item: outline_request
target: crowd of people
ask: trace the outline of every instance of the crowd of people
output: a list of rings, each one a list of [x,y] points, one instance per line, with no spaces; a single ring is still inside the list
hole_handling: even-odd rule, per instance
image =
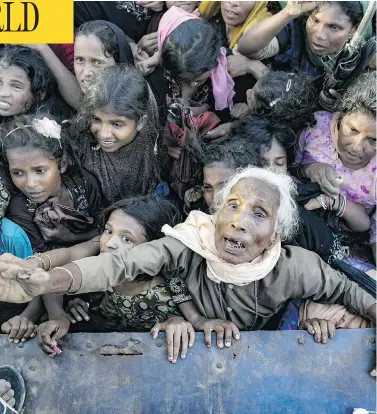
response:
[[[0,45],[0,217],[0,329],[15,345],[36,337],[43,351],[52,356],[59,354],[59,340],[69,332],[112,332],[151,331],[154,339],[162,329],[166,332],[169,362],[184,359],[195,338],[195,331],[204,331],[206,346],[211,347],[211,332],[216,331],[218,348],[228,347],[246,330],[306,329],[318,343],[327,343],[337,328],[375,327],[376,219],[376,50],[374,17],[365,27],[356,64],[343,78],[339,77],[339,59],[345,55],[369,5],[360,1],[298,2],[236,1],[208,2],[115,1],[77,2],[74,11],[75,32],[74,45]],[[8,367],[3,377],[0,367],[0,403],[10,412],[19,412],[23,400],[14,390],[22,388],[22,379]]]

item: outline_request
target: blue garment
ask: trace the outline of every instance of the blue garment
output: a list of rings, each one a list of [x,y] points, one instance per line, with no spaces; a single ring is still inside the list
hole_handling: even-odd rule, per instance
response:
[[[0,236],[0,254],[9,253],[13,254],[13,255],[23,259],[33,254],[31,244],[28,237],[23,229],[12,221],[6,218],[1,219]]]

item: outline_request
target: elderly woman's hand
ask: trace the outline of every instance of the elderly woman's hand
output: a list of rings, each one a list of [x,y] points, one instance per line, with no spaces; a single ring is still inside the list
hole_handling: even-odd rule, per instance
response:
[[[232,344],[232,338],[239,340],[240,338],[240,332],[236,325],[232,322],[227,321],[219,319],[208,319],[203,317],[199,317],[193,324],[195,329],[204,332],[205,339],[205,343],[207,347],[211,347],[211,335],[212,331],[215,331],[217,335],[217,344],[218,348],[224,348],[224,333],[225,335],[225,347],[230,347]]]
[[[156,323],[151,330],[152,336],[153,339],[157,339],[159,331],[166,331],[166,339],[168,347],[168,360],[173,363],[176,363],[179,355],[179,351],[181,347],[181,358],[185,359],[188,349],[193,346],[195,339],[195,332],[192,325],[181,317],[177,316],[173,316],[162,323]]]
[[[308,331],[308,333],[314,336],[314,340],[318,343],[320,342],[324,344],[327,343],[328,339],[331,339],[335,337],[335,329],[336,331],[335,325],[331,320],[317,319],[308,319],[301,322],[299,326],[299,329]]]
[[[43,271],[40,269],[32,270],[26,269],[18,264],[7,261],[0,260],[0,301],[15,303],[22,303],[30,301],[34,297],[45,293],[45,289],[50,281],[50,277],[48,273]]]
[[[305,177],[309,179],[313,182],[317,182],[320,186],[323,193],[334,199],[338,197],[339,193],[339,188],[343,181],[337,174],[337,172],[331,165],[324,163],[314,162],[316,163],[307,164],[301,167],[300,171],[302,170]]]

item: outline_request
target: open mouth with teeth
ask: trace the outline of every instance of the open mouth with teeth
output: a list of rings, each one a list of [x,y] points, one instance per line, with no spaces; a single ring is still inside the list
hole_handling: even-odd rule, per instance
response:
[[[224,240],[225,246],[227,250],[238,251],[245,249],[245,245],[240,241],[232,238],[224,237]]]

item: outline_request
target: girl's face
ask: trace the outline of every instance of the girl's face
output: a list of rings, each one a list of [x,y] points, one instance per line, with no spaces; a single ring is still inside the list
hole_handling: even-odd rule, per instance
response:
[[[313,53],[318,56],[323,56],[335,53],[341,50],[353,30],[352,24],[348,16],[344,13],[339,5],[335,2],[329,4],[327,3],[311,14],[308,19],[306,25],[306,32],[310,48]]]
[[[105,226],[105,229],[100,238],[100,253],[113,253],[121,249],[127,251],[138,245],[148,241],[144,234],[146,229],[135,219],[126,214],[123,210],[119,209],[112,212]]]
[[[221,1],[221,11],[224,22],[228,25],[233,26],[238,26],[244,23],[246,19],[255,6],[256,1]]]
[[[197,88],[205,83],[210,76],[212,71],[208,71],[199,76],[195,76],[189,73],[184,73],[177,75],[178,79],[182,85],[182,86],[186,85],[191,88]]]
[[[26,148],[9,149],[6,154],[8,161],[10,175],[15,186],[29,199],[33,202],[40,204],[44,202],[51,197],[59,197],[61,193],[61,176],[66,170],[66,162],[62,161],[60,170],[56,159],[47,155],[39,149],[35,148],[30,149]]]
[[[340,123],[338,135],[338,151],[340,159],[345,167],[357,170],[366,166],[376,154],[376,126],[375,119],[372,117],[360,112],[355,112],[344,116]]]
[[[214,202],[215,195],[230,178],[234,173],[226,162],[215,162],[204,167],[203,172],[204,177],[203,182],[203,196],[208,207],[212,206]]]
[[[178,7],[184,10],[189,13],[192,13],[197,7],[198,2],[196,1],[165,1],[165,6],[166,4],[167,9],[169,9],[174,6]]]
[[[272,144],[270,149],[263,145],[260,152],[264,168],[268,168],[273,170],[278,173],[287,174],[287,156],[285,150],[276,139],[273,139]]]
[[[24,70],[17,66],[13,66],[3,67],[0,62],[0,116],[12,116],[27,112],[30,108],[34,100],[32,92],[30,79]]]
[[[141,121],[138,123],[123,116],[118,115],[110,110],[108,112],[105,107],[104,109],[95,111],[91,121],[90,128],[91,132],[97,140],[100,147],[104,152],[115,152],[133,141],[136,135],[142,128],[144,126],[145,120]]]
[[[116,63],[114,58],[106,56],[103,51],[103,46],[100,40],[94,35],[84,36],[86,35],[80,35],[75,38],[74,49],[74,70],[81,89],[85,95],[89,87],[93,82],[95,74],[107,67],[114,66]]]

